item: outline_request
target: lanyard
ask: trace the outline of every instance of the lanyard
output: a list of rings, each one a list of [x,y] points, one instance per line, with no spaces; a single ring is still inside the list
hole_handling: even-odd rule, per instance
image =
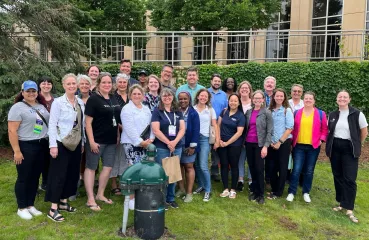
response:
[[[184,118],[187,117],[188,112],[189,108],[188,106],[187,109],[183,112],[183,116]]]
[[[168,120],[170,124],[171,126],[172,124],[170,119],[166,113],[166,112],[164,109],[164,113]],[[174,112],[174,124],[173,125],[176,126],[176,116]]]

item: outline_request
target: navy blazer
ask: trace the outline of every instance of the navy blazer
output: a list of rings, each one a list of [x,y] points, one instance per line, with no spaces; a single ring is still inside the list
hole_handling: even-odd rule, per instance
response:
[[[196,110],[191,106],[189,106],[187,121],[187,125],[184,138],[185,138],[185,148],[188,148],[190,145],[190,143],[196,143],[197,145],[195,152],[199,152],[200,150],[199,144],[200,130],[200,121],[199,116]]]

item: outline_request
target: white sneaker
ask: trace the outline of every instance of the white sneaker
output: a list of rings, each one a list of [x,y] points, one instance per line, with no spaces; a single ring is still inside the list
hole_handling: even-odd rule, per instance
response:
[[[19,217],[25,220],[29,220],[33,218],[31,214],[29,213],[28,209],[24,209],[22,210],[18,209],[17,214]]]
[[[129,208],[130,210],[134,210],[135,208],[134,209],[135,205],[135,199],[130,199],[129,202]]]
[[[291,192],[290,195],[289,193],[286,199],[287,201],[292,202],[294,200],[294,196]]]
[[[29,213],[33,215],[34,216],[38,216],[42,215],[42,212],[38,211],[33,205],[31,208],[27,209]]]
[[[310,197],[308,193],[304,193],[303,196],[304,200],[306,203],[310,203],[311,201]]]

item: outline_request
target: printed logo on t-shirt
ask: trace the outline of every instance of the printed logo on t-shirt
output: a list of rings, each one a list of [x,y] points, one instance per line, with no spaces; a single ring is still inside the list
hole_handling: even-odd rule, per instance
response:
[[[235,118],[231,118],[232,121],[237,121],[237,119]]]
[[[114,107],[120,107],[120,105],[119,104],[110,106],[111,105],[106,104],[103,106],[107,108]]]

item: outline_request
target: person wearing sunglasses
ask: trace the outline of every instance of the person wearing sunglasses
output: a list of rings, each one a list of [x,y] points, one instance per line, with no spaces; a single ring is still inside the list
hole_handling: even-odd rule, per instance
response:
[[[304,103],[302,99],[303,89],[303,85],[299,84],[293,84],[291,90],[291,96],[292,98],[288,100],[288,101],[293,112],[298,110],[304,107]]]

